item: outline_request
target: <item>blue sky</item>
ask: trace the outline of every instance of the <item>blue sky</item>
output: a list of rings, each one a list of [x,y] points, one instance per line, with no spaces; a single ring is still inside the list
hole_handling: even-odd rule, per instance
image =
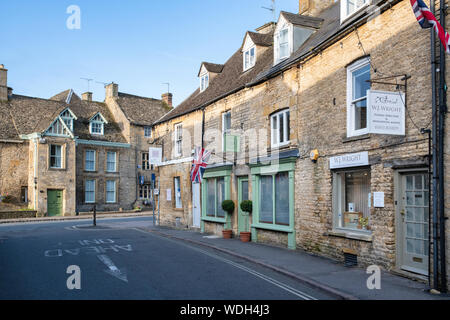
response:
[[[45,98],[72,87],[78,95],[87,90],[87,82],[79,78],[92,78],[90,89],[94,94],[94,100],[104,101],[104,85],[95,82],[115,82],[119,84],[119,91],[149,97],[159,98],[168,89],[164,82],[169,82],[175,105],[179,104],[198,87],[197,74],[201,61],[224,63],[240,46],[246,31],[254,29],[274,19],[272,13],[262,8],[271,6],[271,0],[174,0],[170,1],[156,0],[84,0],[24,1],[2,1],[2,13],[0,21],[0,61],[8,70],[8,85],[14,89],[14,93]],[[71,30],[66,27],[66,21],[70,15],[65,12],[70,5],[78,5],[81,10],[81,30]],[[299,0],[276,0],[277,16],[280,10],[297,13]]]

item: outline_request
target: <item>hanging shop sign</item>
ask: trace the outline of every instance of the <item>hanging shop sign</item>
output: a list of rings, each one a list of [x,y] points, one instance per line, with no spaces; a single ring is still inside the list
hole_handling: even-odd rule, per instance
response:
[[[335,156],[330,158],[330,169],[345,168],[350,167],[365,166],[369,164],[369,160],[368,153],[366,150],[365,152],[361,152],[357,153],[341,155],[339,156]]]
[[[162,148],[149,147],[149,161],[151,165],[157,166],[161,165],[162,159]]]
[[[367,90],[367,96],[368,120],[369,122],[368,126],[370,133],[378,134],[397,135],[405,135],[405,94],[400,92],[392,92],[373,90]]]

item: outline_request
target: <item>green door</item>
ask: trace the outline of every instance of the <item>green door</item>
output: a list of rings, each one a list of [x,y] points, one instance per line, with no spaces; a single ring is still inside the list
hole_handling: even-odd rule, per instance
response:
[[[240,208],[240,203],[245,200],[249,200],[249,181],[247,177],[243,178],[238,178],[238,232],[250,232],[249,218],[248,214],[243,212]]]
[[[57,216],[62,215],[62,207],[63,191],[61,190],[48,190],[47,199],[47,206],[48,216]]]

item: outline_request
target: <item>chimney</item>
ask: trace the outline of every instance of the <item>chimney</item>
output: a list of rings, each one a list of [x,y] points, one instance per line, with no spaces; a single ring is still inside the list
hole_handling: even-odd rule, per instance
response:
[[[317,17],[321,11],[322,11],[337,2],[337,0],[299,0],[299,14],[308,16]]]
[[[269,22],[260,27],[255,29],[258,33],[264,34],[268,34],[271,33],[275,30],[276,24],[275,22]]]
[[[105,92],[105,98],[109,98],[118,97],[118,84],[116,84],[113,82],[105,86],[106,89]]]
[[[85,101],[91,102],[92,100],[93,93],[91,92],[84,92],[86,93],[82,93],[82,100]]]
[[[0,101],[4,101],[8,100],[8,96],[7,77],[7,68],[6,70],[3,64],[0,64]]]
[[[173,97],[172,93],[165,93],[160,97],[162,97],[162,101],[165,103],[171,108],[173,107],[172,98]]]

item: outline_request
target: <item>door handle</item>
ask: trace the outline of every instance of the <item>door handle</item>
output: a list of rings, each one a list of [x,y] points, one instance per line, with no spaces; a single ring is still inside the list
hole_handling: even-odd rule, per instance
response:
[[[400,214],[404,216],[405,215],[405,211],[403,208],[400,212]]]

